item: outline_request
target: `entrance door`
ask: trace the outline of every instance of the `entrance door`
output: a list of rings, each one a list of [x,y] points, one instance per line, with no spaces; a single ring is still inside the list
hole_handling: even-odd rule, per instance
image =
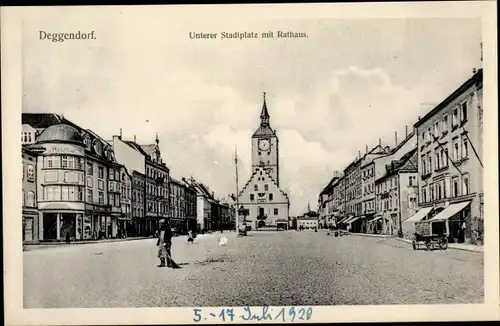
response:
[[[44,213],[43,216],[43,239],[46,240],[56,240],[57,238],[57,214],[55,213]]]
[[[33,218],[29,217],[25,217],[24,219],[23,228],[23,241],[33,241]]]
[[[260,217],[264,216],[264,208],[263,207],[259,207],[259,215]]]

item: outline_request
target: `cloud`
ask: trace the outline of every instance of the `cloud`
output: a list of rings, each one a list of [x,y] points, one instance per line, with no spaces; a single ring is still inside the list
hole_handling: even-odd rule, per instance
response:
[[[26,37],[23,46],[23,111],[28,112],[48,112],[63,113],[71,120],[85,128],[90,128],[107,140],[122,129],[125,138],[132,139],[136,135],[139,143],[152,143],[158,131],[164,160],[171,167],[172,175],[177,178],[192,176],[207,184],[221,197],[236,191],[234,153],[237,146],[239,158],[240,189],[250,176],[251,166],[250,137],[258,126],[263,91],[267,91],[267,101],[272,124],[280,138],[281,186],[290,193],[292,215],[301,214],[309,202],[315,208],[318,192],[329,182],[334,170],[341,170],[353,160],[359,151],[375,146],[381,137],[383,144],[395,145],[394,132],[402,139],[408,124],[410,131],[417,117],[425,113],[422,102],[438,102],[469,76],[471,69],[467,65],[474,61],[474,49],[478,31],[471,22],[457,24],[457,20],[410,23],[405,20],[351,21],[340,20],[315,22],[283,21],[274,25],[303,27],[311,37],[306,40],[258,42],[208,42],[187,41],[184,37],[191,25],[179,24],[173,29],[157,20],[145,24],[131,24],[130,18],[114,20],[103,19],[99,40],[94,43],[71,43],[53,44]],[[165,34],[159,39],[150,33],[153,27]],[[63,29],[59,20],[49,30]],[[437,33],[429,40],[430,31]],[[428,43],[436,46],[431,52]]]

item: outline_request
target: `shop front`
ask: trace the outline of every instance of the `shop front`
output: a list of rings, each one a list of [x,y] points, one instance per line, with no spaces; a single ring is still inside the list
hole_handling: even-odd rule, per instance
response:
[[[40,212],[39,219],[39,233],[40,241],[58,241],[65,240],[68,236],[71,241],[83,239],[82,225],[84,212],[82,203],[47,203],[41,202],[39,205]]]
[[[86,204],[85,216],[83,226],[84,232],[84,239],[97,239],[112,238],[112,221],[110,213],[110,208],[107,206],[100,205],[102,206]]]
[[[39,242],[38,227],[38,223],[39,215],[37,210],[23,210],[23,243],[28,244],[34,244]]]

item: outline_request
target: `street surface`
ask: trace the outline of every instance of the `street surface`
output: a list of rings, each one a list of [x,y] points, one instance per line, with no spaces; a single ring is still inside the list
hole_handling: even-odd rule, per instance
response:
[[[24,308],[45,308],[211,306],[313,305],[483,303],[483,254],[457,250],[435,251],[414,251],[410,245],[394,239],[351,236],[334,237],[323,232],[252,232],[246,237],[238,238],[235,232],[224,232],[229,241],[227,247],[218,246],[219,233],[199,236],[192,245],[187,243],[185,237],[174,238],[172,251],[174,260],[183,267],[177,270],[156,267],[156,239],[66,246],[24,252]]]

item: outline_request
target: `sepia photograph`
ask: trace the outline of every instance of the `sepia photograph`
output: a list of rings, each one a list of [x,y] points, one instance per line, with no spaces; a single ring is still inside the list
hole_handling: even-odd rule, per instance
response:
[[[13,213],[4,216],[4,233],[17,233],[3,242],[15,252],[20,314],[41,314],[76,309],[80,315],[90,308],[129,308],[124,314],[139,308],[186,308],[177,317],[157,316],[164,322],[203,323],[226,322],[302,322],[335,320],[315,308],[367,307],[421,309],[444,306],[452,317],[466,311],[490,309],[482,318],[498,315],[498,222],[497,171],[497,151],[496,92],[496,33],[485,28],[485,3],[477,2],[467,13],[466,4],[435,4],[442,16],[430,10],[410,16],[410,6],[433,7],[429,4],[372,4],[395,9],[400,14],[369,17],[369,5],[357,4],[364,17],[341,10],[329,16],[320,12],[335,12],[336,5],[292,5],[57,7],[20,10],[17,14],[18,85],[14,94],[20,110],[9,113],[12,132],[2,137],[13,149],[9,162],[17,172],[9,202]],[[95,315],[94,323],[106,323]]]

